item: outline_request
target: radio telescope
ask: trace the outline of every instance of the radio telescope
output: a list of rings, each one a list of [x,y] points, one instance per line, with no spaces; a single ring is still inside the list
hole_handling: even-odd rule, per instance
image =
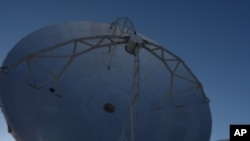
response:
[[[133,141],[209,141],[211,129],[211,115],[209,105],[209,101],[204,92],[200,82],[181,59],[157,43],[137,33],[131,21],[127,18],[119,18],[110,24],[91,22],[70,22],[49,26],[38,30],[23,38],[8,54],[1,68],[0,81],[0,103],[10,132],[17,141]]]

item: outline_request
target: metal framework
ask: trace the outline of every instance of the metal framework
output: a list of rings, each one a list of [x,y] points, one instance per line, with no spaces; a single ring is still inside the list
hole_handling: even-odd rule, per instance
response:
[[[56,44],[56,45],[45,48],[29,54],[21,58],[15,63],[6,67],[1,68],[2,73],[7,75],[9,73],[18,66],[22,64],[26,63],[27,69],[29,76],[29,80],[28,84],[33,88],[38,89],[52,82],[56,82],[56,86],[55,90],[56,96],[61,97],[62,95],[60,82],[62,78],[62,76],[75,58],[93,50],[101,48],[107,48],[111,52],[110,58],[110,62],[107,69],[110,69],[110,64],[112,60],[115,49],[121,45],[127,46],[127,51],[133,55],[134,55],[134,76],[132,84],[132,92],[130,101],[128,118],[130,125],[130,141],[135,141],[136,127],[136,121],[138,113],[138,102],[140,94],[140,59],[139,55],[141,50],[143,49],[149,52],[158,59],[162,62],[166,69],[170,74],[169,86],[169,90],[165,96],[162,100],[156,107],[156,109],[160,110],[170,97],[174,97],[175,94],[180,93],[188,89],[192,89],[194,90],[193,94],[188,97],[184,103],[179,103],[176,100],[176,107],[181,107],[185,106],[191,98],[199,90],[202,92],[203,100],[202,102],[209,102],[208,98],[205,95],[201,84],[181,59],[170,52],[163,47],[152,42],[144,39],[137,35],[133,25],[131,21],[127,18],[121,18],[114,21],[109,28],[113,30],[112,35],[105,35],[86,37],[77,38]],[[36,61],[36,58],[63,58],[67,59],[66,63],[61,67],[62,69],[57,72],[54,72],[48,68],[45,64],[42,64]],[[34,84],[34,78],[33,74],[32,65],[36,65],[41,69],[46,72],[50,79],[47,80],[38,84]],[[174,93],[173,90],[174,83],[173,82],[174,77],[177,77],[192,84],[192,87],[184,89]],[[69,45],[69,49],[70,47],[72,51],[65,55],[48,55],[47,53],[54,50],[59,49],[65,45]],[[190,74],[190,77],[183,76],[175,72],[181,66],[185,69],[183,70]],[[125,131],[129,122],[127,121],[124,127],[123,132],[119,141],[128,141],[125,135]],[[80,50],[79,47],[80,45],[86,47]],[[176,65],[169,65],[174,64]]]

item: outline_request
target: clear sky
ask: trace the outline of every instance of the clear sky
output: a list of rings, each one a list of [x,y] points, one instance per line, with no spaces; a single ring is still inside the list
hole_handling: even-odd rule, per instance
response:
[[[229,137],[229,124],[250,124],[250,85],[249,81],[250,77],[250,4],[250,0],[164,0],[102,0],[98,1],[90,0],[21,0],[0,0],[0,64],[9,50],[24,36],[35,30],[48,25],[69,21],[89,21],[106,22],[110,23],[118,17],[122,16],[126,16],[130,18],[134,24],[137,31],[142,34],[156,41],[178,56],[182,58],[202,83],[207,96],[211,99],[210,107],[211,107],[213,123],[211,141]],[[6,123],[1,113],[0,116],[0,141],[14,141],[7,133]]]

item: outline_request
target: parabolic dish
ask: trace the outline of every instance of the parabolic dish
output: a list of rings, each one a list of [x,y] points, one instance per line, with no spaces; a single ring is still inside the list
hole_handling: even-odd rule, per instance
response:
[[[195,76],[181,59],[155,42],[144,37],[136,32],[131,22],[126,18],[120,18],[111,24],[88,22],[70,22],[49,26],[38,30],[23,38],[8,54],[1,69],[0,82],[0,102],[11,134],[19,141],[209,141],[211,129],[211,115],[209,105],[209,101],[204,92],[201,84]]]

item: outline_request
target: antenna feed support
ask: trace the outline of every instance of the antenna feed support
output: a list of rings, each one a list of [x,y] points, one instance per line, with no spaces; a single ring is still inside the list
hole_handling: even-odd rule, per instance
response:
[[[133,34],[129,34],[128,44],[125,46],[126,51],[131,54],[136,55],[137,55],[137,54],[139,50],[140,46],[142,46],[143,42],[143,39],[135,33],[131,33]]]

